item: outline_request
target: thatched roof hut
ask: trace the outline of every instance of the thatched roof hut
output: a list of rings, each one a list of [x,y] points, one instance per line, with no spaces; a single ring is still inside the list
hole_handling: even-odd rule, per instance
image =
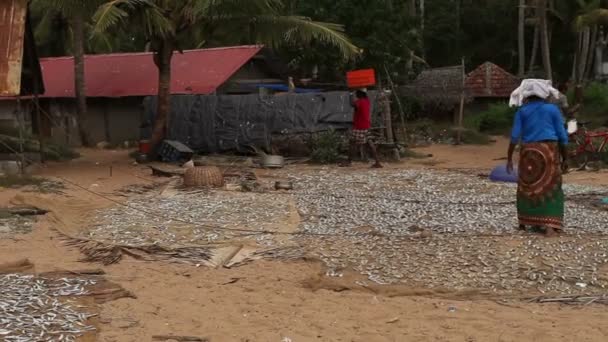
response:
[[[450,107],[456,106],[460,103],[463,92],[465,93],[465,100],[469,100],[464,84],[465,72],[463,66],[455,66],[436,68],[425,70],[411,83],[401,88],[402,95],[415,98],[424,105],[430,105]]]

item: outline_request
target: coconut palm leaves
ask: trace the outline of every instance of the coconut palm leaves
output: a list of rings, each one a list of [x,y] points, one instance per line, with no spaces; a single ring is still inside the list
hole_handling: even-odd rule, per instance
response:
[[[344,58],[350,58],[358,54],[358,50],[345,36],[341,25],[317,22],[305,17],[281,15],[284,8],[283,0],[111,0],[101,5],[94,16],[96,24],[95,33],[104,33],[110,30],[127,30],[132,26],[144,31],[155,53],[154,60],[159,70],[158,105],[151,145],[157,145],[165,135],[167,118],[170,111],[170,89],[171,61],[174,49],[180,50],[180,44],[185,40],[191,44],[194,40],[198,46],[202,46],[207,37],[220,30],[224,33],[227,40],[240,40],[245,36],[250,41],[276,46],[283,44],[306,44],[316,40],[339,47]]]

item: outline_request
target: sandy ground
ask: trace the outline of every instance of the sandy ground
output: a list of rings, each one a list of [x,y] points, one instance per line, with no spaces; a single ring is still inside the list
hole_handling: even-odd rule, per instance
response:
[[[153,335],[180,335],[206,337],[213,341],[505,341],[606,341],[608,337],[608,311],[602,306],[576,307],[528,304],[518,301],[503,304],[463,297],[450,299],[410,289],[378,289],[374,291],[349,288],[354,280],[346,277],[337,285],[319,275],[324,272],[316,262],[258,262],[234,269],[211,269],[160,263],[148,263],[127,259],[116,265],[106,267],[78,262],[81,253],[65,247],[51,228],[58,222],[48,216],[41,219],[33,233],[0,241],[0,260],[10,261],[26,257],[35,263],[37,272],[101,267],[108,273],[107,278],[133,292],[138,299],[124,299],[105,304],[101,308],[99,341],[115,342],[130,341],[150,341]],[[63,178],[97,192],[109,194],[114,190],[129,184],[150,182],[147,170],[132,165],[124,152],[86,151],[84,158],[68,163],[51,165],[37,171],[42,176]],[[487,169],[501,162],[495,160],[505,155],[506,142],[502,140],[491,146],[435,146],[418,151],[433,154],[433,160],[408,161],[391,167],[425,167],[459,169]],[[107,206],[112,204],[75,186],[69,186],[64,195],[36,195],[39,199],[59,205],[67,205],[84,215],[91,208]],[[568,176],[566,181],[608,185],[608,173],[581,173]],[[1,190],[0,205],[7,205],[20,192],[13,190]],[[62,221],[76,225],[83,218],[76,217],[60,217]]]
[[[418,160],[412,160],[410,163],[432,168],[447,169],[456,171],[461,170],[465,171],[478,169],[487,171],[498,165],[506,163],[506,159],[509,143],[508,139],[501,137],[495,137],[496,143],[488,145],[477,146],[473,145],[458,146],[446,145],[434,145],[429,147],[416,149],[416,151],[422,154],[430,154],[434,157]],[[608,172],[606,170],[598,172],[585,172],[573,171],[565,176],[564,182],[588,185],[608,185]]]

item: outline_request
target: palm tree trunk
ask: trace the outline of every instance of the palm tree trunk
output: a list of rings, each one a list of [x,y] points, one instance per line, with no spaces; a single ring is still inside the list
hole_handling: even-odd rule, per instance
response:
[[[538,0],[537,10],[537,14],[539,22],[540,28],[540,38],[543,63],[544,68],[547,79],[552,80],[552,71],[551,58],[550,43],[548,27],[547,18],[547,0]]]
[[[539,27],[537,23],[534,28],[534,34],[532,48],[529,65],[528,68],[528,72],[531,73],[534,71],[534,67],[536,66],[537,57],[539,48],[539,37],[540,33],[539,32]]]
[[[160,44],[160,48],[155,52],[154,60],[159,72],[159,76],[157,102],[157,111],[155,119],[154,128],[151,139],[151,147],[154,152],[162,140],[166,137],[167,129],[167,124],[170,113],[170,97],[171,75],[171,62],[173,54],[173,45],[171,41],[165,38]]]
[[[577,35],[576,41],[575,52],[573,60],[572,73],[572,79],[575,83],[576,86],[579,82],[579,64],[581,49],[582,33],[578,32]]]
[[[518,54],[519,60],[518,77],[522,78],[525,73],[525,14],[525,10],[526,0],[519,0],[519,11],[518,34]]]
[[[425,0],[420,0],[419,6],[420,24],[421,49],[422,57],[424,59],[426,58],[425,45]]]
[[[84,19],[81,13],[77,12],[72,16],[73,42],[73,46],[75,85],[75,93],[77,105],[77,121],[80,139],[83,146],[90,146],[91,143],[89,138],[87,126],[87,102],[86,93],[85,70],[85,66],[84,45],[85,41],[84,32],[85,28]]]
[[[417,9],[416,3],[416,0],[408,0],[408,7],[409,15],[413,17],[417,16],[416,15]]]
[[[588,57],[587,59],[584,77],[584,80],[588,80],[591,78],[591,74],[594,69],[595,53],[595,48],[597,43],[598,35],[598,27],[597,25],[592,28],[591,33],[590,39],[587,52]]]
[[[591,35],[589,27],[585,27],[581,34],[580,51],[580,57],[578,61],[579,62],[577,76],[578,74],[578,80],[577,80],[579,84],[583,82],[587,66],[588,57],[590,42],[590,35]]]
[[[598,38],[595,42],[595,48],[594,52],[595,58],[594,79],[598,79],[601,77],[603,69],[603,54],[606,43],[605,37],[603,32],[600,29],[598,32]]]
[[[417,6],[416,0],[408,0],[407,7],[408,5],[408,13],[411,18],[416,18],[417,14]],[[415,56],[414,50],[410,50],[409,52],[409,56],[406,65],[406,74],[409,74],[413,72],[414,58],[414,54]]]

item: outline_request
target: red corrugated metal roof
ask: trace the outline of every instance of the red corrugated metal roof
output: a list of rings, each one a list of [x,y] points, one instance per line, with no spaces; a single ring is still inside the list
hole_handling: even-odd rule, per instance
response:
[[[151,53],[122,53],[124,54],[86,55],[85,64],[86,93],[88,97],[121,97],[157,95],[158,72]],[[233,47],[184,51],[183,55],[176,51],[172,60],[172,73],[171,94],[210,94],[214,92],[245,64],[261,50],[262,46],[239,46]],[[42,97],[51,98],[74,97],[74,70],[72,57],[41,59],[41,63],[46,92]]]
[[[495,64],[490,62],[486,62],[467,75],[466,83],[466,87],[472,97],[476,98],[481,97],[487,97],[508,98],[511,94],[519,85],[519,79],[515,76]]]

